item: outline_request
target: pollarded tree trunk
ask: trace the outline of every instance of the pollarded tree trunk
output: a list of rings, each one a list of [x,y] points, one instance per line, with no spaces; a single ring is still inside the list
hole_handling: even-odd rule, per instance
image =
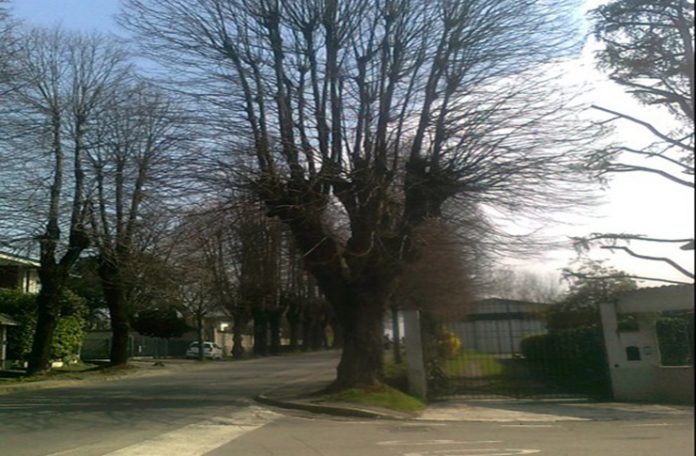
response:
[[[311,348],[312,330],[315,323],[313,319],[310,314],[306,313],[302,321],[302,342],[301,347],[302,351],[309,351]]]
[[[129,356],[128,351],[128,346],[130,327],[129,319],[123,303],[123,296],[119,293],[115,293],[109,298],[109,293],[105,293],[105,298],[107,302],[110,312],[112,335],[112,341],[110,355],[110,364],[113,366],[121,366],[127,364]]]
[[[112,338],[110,352],[110,364],[114,366],[126,365],[129,357],[128,348],[129,335],[130,327],[129,316],[126,308],[125,295],[124,291],[121,286],[118,269],[107,260],[102,260],[98,269],[105,300],[109,309],[112,333]]]
[[[32,347],[32,351],[29,358],[29,363],[28,374],[32,375],[43,372],[49,369],[51,349],[53,339],[59,316],[58,302],[60,295],[60,289],[54,286],[50,282],[42,287],[36,299],[38,311],[38,315],[35,334]]]
[[[343,348],[344,344],[344,340],[343,329],[341,325],[336,321],[331,324],[333,332],[334,337],[330,348],[334,349],[338,349]]]
[[[283,314],[282,310],[274,310],[269,312],[270,345],[270,355],[277,355],[280,353],[281,339],[281,329],[280,327],[282,315]]]
[[[392,305],[390,309],[391,313],[392,332],[393,338],[393,347],[392,345],[394,362],[397,364],[402,364],[401,349],[401,339],[399,319],[398,308],[396,305]]]
[[[234,359],[238,360],[242,359],[244,354],[243,339],[243,329],[245,325],[241,318],[234,317],[233,326],[233,345],[232,354]]]
[[[333,386],[337,389],[356,386],[371,386],[378,383],[383,363],[382,354],[383,335],[382,320],[386,302],[386,297],[381,293],[375,293],[370,290],[357,290],[353,288],[340,304],[341,308],[338,313],[343,327],[343,350],[340,362],[337,369],[337,378]]]
[[[204,323],[203,316],[200,312],[196,316],[197,333],[198,349],[198,360],[203,361],[205,357],[204,348]]]
[[[324,348],[328,348],[328,341],[326,335],[326,323],[322,320],[318,320],[312,329],[311,346],[312,350],[320,350]]]
[[[299,347],[300,325],[300,321],[298,317],[292,317],[288,314],[289,334],[289,347],[290,351],[296,351]]]
[[[253,353],[258,356],[263,356],[267,355],[268,349],[268,342],[267,338],[268,326],[268,319],[265,311],[256,311],[253,316],[254,338]]]

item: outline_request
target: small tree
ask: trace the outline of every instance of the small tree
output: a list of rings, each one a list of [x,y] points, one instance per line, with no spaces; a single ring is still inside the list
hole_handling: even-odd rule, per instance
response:
[[[630,275],[612,268],[603,266],[602,262],[587,262],[577,271],[566,270],[565,274],[569,284],[569,289],[562,300],[547,313],[547,326],[549,330],[573,329],[579,327],[594,326],[599,327],[600,323],[599,312],[599,304],[614,302],[623,294],[636,289],[637,285]]]

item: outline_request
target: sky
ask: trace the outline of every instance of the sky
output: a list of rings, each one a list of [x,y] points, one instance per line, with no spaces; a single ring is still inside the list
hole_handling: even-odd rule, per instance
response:
[[[593,232],[617,232],[643,234],[661,237],[694,238],[694,192],[653,175],[630,173],[613,177],[609,188],[602,194],[604,203],[583,214],[559,214],[557,218],[565,223],[553,223],[543,228],[542,234],[558,239],[586,235]],[[15,16],[33,24],[46,26],[60,24],[66,28],[87,31],[120,32],[112,16],[119,10],[119,0],[11,0]],[[574,71],[569,71],[571,82],[587,83],[591,88],[586,95],[592,98],[595,103],[618,111],[641,114],[650,119],[655,117],[594,68],[593,55],[596,44],[590,40],[581,56],[573,63]],[[688,279],[667,265],[658,262],[637,260],[621,252],[613,254],[594,250],[591,257],[597,259],[607,258],[612,266],[636,275],[688,281]],[[534,259],[511,258],[506,261],[510,266],[544,274],[557,274],[561,268],[569,266],[576,256],[568,241],[568,248],[548,251]],[[663,245],[656,248],[635,243],[631,246],[642,253],[658,256],[668,256],[693,270],[694,257],[693,252],[685,252],[675,248],[665,251]],[[617,130],[616,139],[626,143],[639,144],[651,139],[643,130],[623,123]],[[587,0],[585,9],[596,7],[601,1]],[[669,117],[663,117],[661,121],[668,122]]]

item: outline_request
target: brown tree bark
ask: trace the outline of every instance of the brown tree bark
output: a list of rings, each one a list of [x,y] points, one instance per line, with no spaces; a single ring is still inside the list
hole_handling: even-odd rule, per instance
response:
[[[60,295],[60,289],[56,287],[55,282],[51,281],[42,287],[36,299],[38,310],[38,315],[32,349],[28,361],[28,375],[34,375],[45,371],[50,368],[50,357],[51,347],[55,330],[59,316],[58,302]]]
[[[245,325],[241,318],[234,317],[233,326],[233,347],[232,354],[234,359],[238,360],[242,359],[245,351],[243,344],[243,329]]]
[[[269,350],[271,355],[276,355],[280,354],[281,346],[281,328],[280,326],[283,312],[280,310],[274,310],[269,312],[269,316],[268,320],[270,333],[270,343]]]
[[[368,286],[352,287],[350,292],[340,304],[344,328],[343,337],[344,346],[340,362],[337,369],[337,379],[332,387],[341,388],[357,386],[372,386],[378,384],[383,364],[382,350],[383,338],[382,320],[387,297]]]
[[[109,309],[112,333],[110,353],[110,364],[114,366],[126,365],[129,357],[128,346],[130,326],[129,316],[126,307],[124,291],[121,286],[122,282],[118,276],[120,271],[107,259],[102,258],[98,269],[105,300]]]

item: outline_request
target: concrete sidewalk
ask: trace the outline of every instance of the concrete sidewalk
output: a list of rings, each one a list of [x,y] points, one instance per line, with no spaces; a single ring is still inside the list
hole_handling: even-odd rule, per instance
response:
[[[313,394],[328,386],[333,378],[333,373],[308,377],[263,393],[255,398],[259,402],[277,407],[347,417],[386,419],[412,419],[420,421],[524,423],[544,423],[566,421],[663,420],[694,415],[693,406],[644,404],[634,403],[600,402],[578,399],[540,399],[536,400],[507,398],[485,399],[470,397],[431,402],[424,411],[418,414],[401,413],[379,407],[342,403],[319,402]]]
[[[524,399],[489,399],[455,398],[448,401],[432,403],[417,419],[427,421],[455,421],[525,423],[539,423],[565,421],[603,421],[626,420],[663,420],[676,417],[693,416],[694,410],[692,406],[661,405],[649,404],[609,402],[599,402],[577,399],[542,399],[536,400]]]

